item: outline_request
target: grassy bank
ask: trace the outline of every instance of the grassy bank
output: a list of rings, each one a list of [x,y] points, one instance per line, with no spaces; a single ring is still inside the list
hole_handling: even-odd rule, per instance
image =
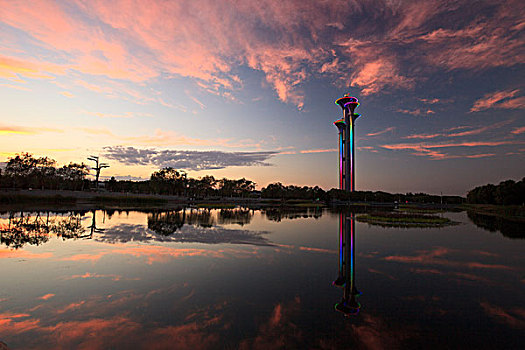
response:
[[[483,215],[488,216],[498,217],[504,219],[519,222],[525,222],[525,206],[507,206],[501,205],[479,204],[464,204],[461,208],[470,212]]]
[[[76,204],[77,198],[70,196],[55,195],[45,196],[37,196],[15,193],[3,193],[0,197],[0,204],[29,204],[33,203],[44,204],[51,204],[55,205],[60,204]]]
[[[365,222],[374,225],[378,225],[388,227],[439,227],[454,224],[450,219],[434,215],[410,214],[395,213],[389,212],[382,213],[375,213],[356,216],[356,221]]]
[[[99,204],[118,205],[160,205],[167,204],[169,200],[162,198],[149,197],[137,196],[96,196],[89,200],[95,203]]]

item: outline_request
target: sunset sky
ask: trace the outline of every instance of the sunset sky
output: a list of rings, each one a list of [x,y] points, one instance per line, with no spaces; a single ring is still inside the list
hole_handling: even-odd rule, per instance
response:
[[[153,170],[168,166],[186,170],[191,177],[205,176],[252,179],[260,188],[272,182],[333,188],[338,184],[338,136],[333,121],[341,117],[341,110],[333,101],[347,92],[361,101],[356,129],[356,189],[398,192],[425,192],[463,195],[474,186],[525,177],[525,1],[402,1],[390,0],[338,1],[208,0],[154,1],[124,0],[30,1],[0,0],[0,163],[22,151],[56,159],[59,165],[75,162],[89,162],[85,157],[96,154],[112,166],[102,173],[120,179],[147,179]]]

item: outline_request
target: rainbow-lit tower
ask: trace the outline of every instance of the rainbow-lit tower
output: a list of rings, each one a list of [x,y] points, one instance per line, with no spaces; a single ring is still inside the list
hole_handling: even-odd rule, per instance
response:
[[[354,137],[354,126],[355,120],[361,115],[353,112],[360,105],[357,98],[346,95],[336,100],[335,103],[341,107],[343,112],[343,118],[334,122],[339,131],[339,144],[340,150],[339,154],[340,160],[340,189],[351,192],[355,191],[355,160]]]
[[[357,299],[360,294],[355,285],[355,215],[352,211],[348,216],[344,213],[340,213],[339,234],[339,273],[337,279],[332,283],[336,286],[343,288],[343,296],[340,302],[335,305],[335,309],[341,312],[346,316],[358,314],[361,306]],[[354,136],[354,126],[355,120],[361,115],[354,113],[359,104],[358,99],[347,95],[334,101],[343,109],[343,118],[333,122],[339,132],[339,188],[348,192],[355,192],[355,159]]]

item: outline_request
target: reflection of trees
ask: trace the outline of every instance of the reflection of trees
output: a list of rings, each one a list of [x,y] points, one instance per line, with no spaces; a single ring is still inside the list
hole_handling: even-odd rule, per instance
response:
[[[88,228],[90,229],[90,233],[89,237],[91,238],[93,237],[93,233],[102,233],[106,230],[105,229],[97,227],[96,224],[96,211],[94,210],[91,211],[92,215],[92,222],[90,226]],[[106,213],[104,210],[104,221]]]
[[[221,209],[218,215],[218,224],[237,224],[242,226],[250,223],[253,216],[253,211],[249,209],[245,208],[238,208],[234,209]]]
[[[185,213],[185,217],[186,219],[185,224],[203,227],[212,227],[215,223],[215,219],[210,209],[190,209],[189,212]]]
[[[8,223],[0,226],[0,242],[11,248],[17,249],[22,247],[26,244],[35,245],[39,245],[48,241],[50,234],[54,234],[65,239],[76,238],[84,238],[83,234],[85,230],[82,226],[81,222],[82,214],[71,213],[66,217],[59,218],[55,217],[50,218],[49,212],[43,217],[39,212],[35,215],[25,215],[20,211],[20,216],[16,216],[12,211],[9,215]]]
[[[479,227],[489,231],[494,232],[498,231],[506,237],[514,239],[521,239],[525,238],[525,233],[524,226],[523,222],[511,221],[501,217],[480,214],[472,211],[467,211],[467,215],[472,222]]]
[[[148,215],[147,224],[148,222],[148,229],[149,229],[161,235],[165,235],[166,236],[172,234],[184,226],[186,210],[180,210],[175,211],[159,212],[155,212]]]
[[[161,235],[170,235],[181,229],[185,224],[195,226],[209,228],[214,226],[215,222],[215,217],[210,209],[178,209],[173,211],[158,212],[150,213],[148,216],[148,228]],[[237,213],[222,211],[218,214],[219,218],[219,222],[226,223],[230,220],[233,221],[246,223],[250,220],[245,218],[248,214],[239,210]]]
[[[319,219],[322,215],[322,208],[308,208],[286,207],[281,207],[277,208],[265,208],[260,211],[265,214],[268,220],[275,221],[279,222],[284,219],[312,218]]]
[[[174,211],[156,212],[148,214],[148,228],[160,236],[150,236],[139,231],[132,227],[122,227],[123,230],[128,232],[129,239],[140,240],[153,240],[200,243],[213,244],[226,243],[241,244],[270,245],[269,241],[262,236],[263,232],[258,232],[246,230],[237,230],[224,228],[216,225],[216,222],[220,224],[230,224],[232,223],[242,225],[249,223],[254,214],[250,209],[239,208],[235,209],[224,209],[217,212],[207,209],[179,209]],[[115,228],[111,231],[119,234],[119,241],[125,241],[126,234]],[[111,240],[111,235],[107,235],[105,240]],[[98,239],[102,239],[99,235]]]

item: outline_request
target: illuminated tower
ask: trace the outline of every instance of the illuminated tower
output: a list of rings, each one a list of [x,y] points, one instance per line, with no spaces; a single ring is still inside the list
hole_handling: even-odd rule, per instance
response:
[[[336,286],[343,288],[343,297],[341,301],[335,305],[335,309],[341,312],[346,316],[358,314],[361,306],[357,299],[360,294],[355,285],[355,216],[352,211],[348,216],[343,213],[340,214],[339,230],[339,271],[338,278],[332,283]],[[334,122],[339,132],[339,189],[350,192],[355,192],[355,163],[354,126],[355,120],[361,115],[354,113],[359,104],[357,98],[346,95],[334,101],[342,108],[343,114],[343,118]]]
[[[354,112],[359,105],[358,98],[352,97],[346,95],[336,100],[335,103],[341,107],[343,112],[343,118],[333,123],[338,127],[339,133],[340,155],[340,189],[351,192],[355,191],[355,160],[354,137],[354,125],[355,121],[360,115]]]
[[[343,190],[345,189],[344,182],[344,151],[343,153],[344,147],[344,143],[345,127],[346,125],[343,118],[334,122],[334,125],[338,128],[339,134],[339,188]]]

